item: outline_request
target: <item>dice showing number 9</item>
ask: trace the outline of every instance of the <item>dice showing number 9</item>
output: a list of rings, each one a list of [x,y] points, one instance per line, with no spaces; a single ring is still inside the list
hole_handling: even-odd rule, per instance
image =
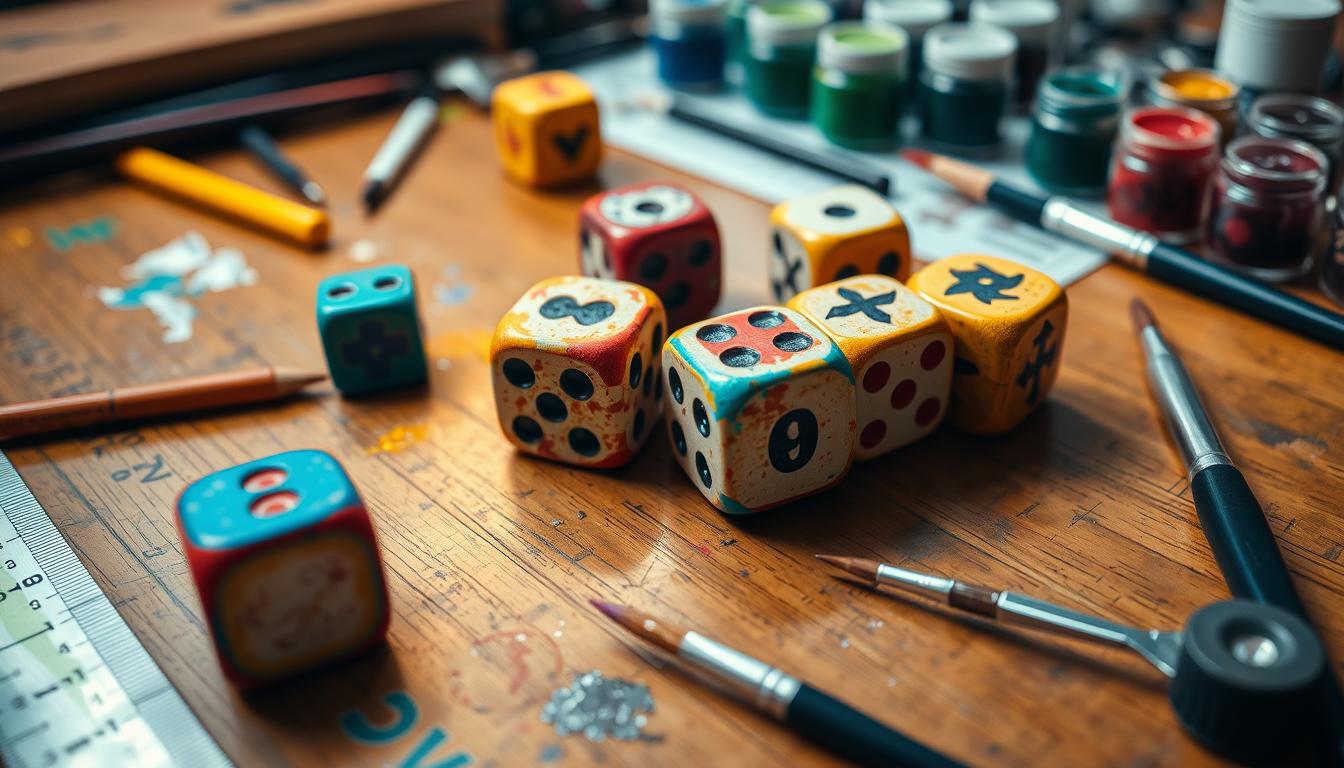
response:
[[[669,338],[662,351],[669,398],[668,429],[674,456],[706,498],[720,510],[735,514],[761,511],[827,489],[840,481],[849,469],[853,453],[855,426],[854,379],[850,364],[828,336],[797,312],[779,307],[756,307],[687,326]]]

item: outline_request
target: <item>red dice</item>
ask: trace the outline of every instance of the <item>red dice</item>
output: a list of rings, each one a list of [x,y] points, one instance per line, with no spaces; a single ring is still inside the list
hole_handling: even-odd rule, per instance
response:
[[[581,270],[584,275],[633,282],[649,287],[661,298],[672,330],[708,316],[720,298],[722,262],[719,229],[709,209],[690,191],[665,181],[632,185],[593,196],[581,208]]]

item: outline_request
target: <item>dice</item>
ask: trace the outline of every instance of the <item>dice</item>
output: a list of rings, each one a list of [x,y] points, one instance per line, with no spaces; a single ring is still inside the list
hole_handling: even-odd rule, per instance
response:
[[[953,367],[953,339],[949,325],[936,308],[893,278],[877,275],[863,275],[805,290],[787,303],[827,333],[845,356],[854,370],[857,426],[856,459],[867,460],[916,441],[933,431],[941,422],[948,409]]]
[[[632,185],[595,195],[584,204],[580,213],[581,269],[584,275],[633,281],[651,288],[661,299],[668,316],[669,327],[674,329],[707,316],[720,299],[722,265],[720,235],[711,211],[690,191],[666,181]]]
[[[406,266],[387,265],[328,277],[319,284],[317,296],[317,323],[333,385],[345,396],[356,396],[418,385],[425,382],[427,375],[413,275]]]
[[[628,282],[569,276],[546,279],[530,288],[500,321],[493,339],[490,362],[498,417],[504,436],[520,450],[546,458],[587,467],[608,468],[629,463],[652,432],[661,413],[663,396],[658,352],[666,331],[666,316],[658,297],[646,287]]]
[[[947,257],[922,269],[909,279],[909,287],[938,308],[949,322],[957,346],[950,421],[971,433],[993,435],[1011,430],[1046,398],[1058,373],[1067,318],[1067,299],[1063,290],[1046,275],[1008,260],[973,253]]]
[[[598,107],[590,88],[579,77],[563,71],[546,71],[506,81],[495,88],[492,98],[492,118],[498,153],[506,173],[519,182],[538,188],[553,187],[587,180],[595,174],[601,157],[601,139]]]
[[[909,273],[911,258],[909,237],[904,221],[885,199],[863,186],[843,186],[780,203],[770,213],[772,248],[769,271],[771,291],[778,302],[783,303],[802,290],[860,274],[880,274],[904,280]]]
[[[780,307],[756,307],[687,326],[670,337],[662,352],[669,398],[668,428],[675,458],[712,505],[729,514],[758,512],[832,487],[846,475],[852,460],[855,428],[854,379],[848,360],[820,328],[795,311]]]
[[[358,492],[340,464],[329,453],[297,449],[217,471],[190,484],[178,498],[176,520],[185,554],[224,673],[240,687],[256,687],[335,661],[383,641],[390,617],[384,574],[373,525]]]

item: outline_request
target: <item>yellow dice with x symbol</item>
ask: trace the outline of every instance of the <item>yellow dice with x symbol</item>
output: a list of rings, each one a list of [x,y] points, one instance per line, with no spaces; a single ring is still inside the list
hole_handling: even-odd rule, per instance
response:
[[[545,71],[503,82],[493,91],[491,112],[498,153],[505,171],[514,179],[530,186],[542,188],[560,186],[590,179],[598,168],[602,152],[598,106],[592,92],[585,82],[576,76],[564,71]]]

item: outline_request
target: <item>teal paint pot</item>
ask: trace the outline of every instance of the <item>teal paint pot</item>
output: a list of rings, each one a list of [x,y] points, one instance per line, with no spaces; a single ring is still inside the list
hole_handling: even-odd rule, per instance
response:
[[[923,43],[923,69],[920,76],[919,109],[922,136],[928,143],[952,152],[992,148],[1000,143],[1000,124],[1009,104],[1017,41],[1011,33],[992,25],[972,23],[948,23],[936,27],[928,32]]]
[[[762,113],[780,117],[801,118],[807,117],[813,67],[816,57],[818,32],[831,20],[831,7],[819,0],[783,0],[750,6],[747,16],[748,48],[744,65],[747,96]]]
[[[746,57],[747,45],[747,13],[754,0],[729,0],[726,13],[726,78],[729,82],[740,84],[743,80],[743,69]]]
[[[1122,107],[1128,96],[1129,84],[1121,74],[1090,67],[1069,67],[1049,73],[1042,82],[1025,151],[1026,166],[1034,179],[1049,192],[1073,195],[1099,195],[1105,192],[1112,149],[1118,133]]]
[[[841,146],[864,150],[889,149],[896,141],[906,79],[909,37],[900,27],[870,22],[843,22],[826,26],[819,35],[817,60],[812,83],[811,108],[812,121],[827,139]]]
[[[865,0],[862,13],[865,21],[876,22],[898,26],[906,32],[909,38],[906,103],[913,103],[922,61],[922,41],[928,31],[938,25],[950,21],[954,12],[952,0]]]

